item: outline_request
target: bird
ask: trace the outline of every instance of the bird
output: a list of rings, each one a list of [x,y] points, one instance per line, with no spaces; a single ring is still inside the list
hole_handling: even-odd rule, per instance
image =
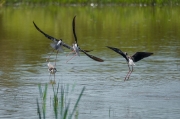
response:
[[[34,21],[33,22],[33,23],[36,29],[46,37],[52,41],[52,43],[50,44],[53,49],[53,53],[56,49],[57,52],[56,53],[55,65],[56,65],[56,61],[58,52],[63,52],[63,50],[62,46],[67,47],[68,47],[69,50],[69,46],[65,44],[62,40],[63,39],[57,39],[49,35],[44,32],[36,25]],[[50,55],[47,59],[46,61],[48,62],[49,58],[50,58],[51,54]]]
[[[55,74],[57,71],[57,70],[54,65],[53,66],[50,62],[46,65],[48,66],[48,70],[50,73],[49,80],[51,76],[51,74],[54,75],[54,82],[55,80]]]
[[[68,48],[72,50],[72,53],[75,53],[73,57],[66,62],[66,63],[73,58],[78,55],[79,57],[80,55],[79,51],[80,52],[82,52],[90,58],[96,61],[100,62],[104,62],[105,61],[101,59],[92,55],[91,55],[86,52],[90,52],[87,50],[82,50],[79,46],[77,42],[77,38],[75,30],[75,20],[76,16],[74,16],[72,23],[73,33],[75,41],[75,42],[72,47],[70,47]]]
[[[129,71],[126,76],[124,80],[125,82],[128,78],[129,79],[130,76],[133,71],[133,67],[135,64],[135,62],[137,62],[144,58],[148,57],[154,53],[148,52],[137,52],[133,55],[131,56],[127,56],[129,55],[125,52],[122,52],[120,49],[108,46],[105,46],[112,50],[116,52],[117,53],[118,53],[123,56],[126,60],[128,65]],[[132,68],[130,68],[131,65]]]

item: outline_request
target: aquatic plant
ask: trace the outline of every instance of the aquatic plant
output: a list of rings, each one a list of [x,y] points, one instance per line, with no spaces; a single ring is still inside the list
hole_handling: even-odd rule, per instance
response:
[[[47,87],[48,87],[46,83],[45,88],[43,92],[41,85],[39,83],[38,88],[39,88],[39,92],[42,104],[42,108],[43,118],[45,119],[46,110],[46,106],[47,92]],[[40,106],[37,98],[36,102],[37,100],[37,111],[40,119],[41,119],[41,111]]]
[[[77,113],[77,108],[83,93],[85,89],[85,87],[83,87],[74,106],[73,105],[73,109],[74,110],[70,111],[70,99],[67,99],[68,95],[68,93],[64,93],[69,91],[69,88],[64,89],[66,88],[63,86],[62,85],[60,90],[59,87],[59,82],[56,89],[54,84],[53,86],[52,84],[53,90],[53,109],[55,117],[55,119],[59,119],[57,118],[64,119],[72,119],[72,118],[76,111]],[[47,118],[46,117],[46,106],[47,90],[47,85],[46,83],[45,88],[43,91],[41,86],[39,83],[39,90],[41,101],[42,103],[40,104],[38,99],[36,99],[37,107],[37,111],[39,118],[40,119],[42,118],[42,114],[43,115],[43,119]],[[58,95],[59,93],[59,89],[60,91],[60,96]],[[77,117],[77,114],[76,115]]]

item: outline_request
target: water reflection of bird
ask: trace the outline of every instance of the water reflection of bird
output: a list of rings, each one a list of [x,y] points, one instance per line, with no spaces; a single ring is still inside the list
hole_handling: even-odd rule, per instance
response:
[[[76,16],[74,16],[72,24],[74,39],[75,37],[75,44],[74,42],[73,47],[70,47],[68,48],[72,50],[72,53],[75,53],[73,57],[68,60],[67,62],[73,58],[78,55],[79,56],[80,56],[79,53],[79,51],[83,52],[83,53],[92,59],[99,62],[103,62],[104,60],[101,59],[92,55],[91,55],[86,52],[90,52],[86,50],[83,50],[78,46],[76,33],[75,32],[75,20]]]
[[[47,64],[48,68],[49,73],[50,71],[50,75],[49,80],[51,76],[51,74],[54,75],[54,82],[55,80],[55,74],[57,71],[55,67],[54,68],[54,64],[53,66],[50,62]]]
[[[125,82],[128,78],[129,79],[130,76],[133,71],[133,66],[136,64],[133,62],[136,62],[140,60],[153,54],[154,53],[146,52],[137,52],[133,55],[131,56],[127,56],[129,55],[125,52],[124,54],[120,49],[107,46],[107,47],[116,52],[123,56],[126,60],[128,64],[129,70],[129,71],[126,76],[124,80]],[[130,69],[130,66],[132,66],[132,69]]]
[[[57,52],[56,53],[55,65],[56,65],[56,61],[58,52],[63,52],[63,50],[62,46],[67,45],[61,41],[63,40],[61,39],[59,40],[45,33],[40,29],[39,29],[35,23],[33,22],[34,25],[36,29],[40,32],[46,36],[44,37],[46,37],[52,41],[52,43],[50,44],[53,49],[53,53],[56,49]],[[47,63],[51,55],[47,58],[46,62],[47,60]],[[67,47],[69,46],[64,46]]]

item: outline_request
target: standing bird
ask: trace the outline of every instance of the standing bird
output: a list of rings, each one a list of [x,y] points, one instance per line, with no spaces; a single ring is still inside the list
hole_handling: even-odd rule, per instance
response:
[[[128,78],[129,79],[130,76],[133,71],[133,66],[136,64],[133,62],[136,62],[140,60],[153,54],[154,53],[146,52],[137,52],[133,55],[131,56],[127,56],[129,55],[125,52],[124,54],[120,49],[107,46],[107,47],[116,52],[123,56],[126,60],[128,64],[129,70],[129,71],[126,76],[124,80],[125,82]],[[132,66],[132,69],[129,67]]]
[[[54,76],[54,82],[55,80],[55,74],[57,71],[55,67],[49,62],[47,65],[48,66],[48,70],[50,73],[50,75],[49,80],[51,76],[52,73]]]
[[[73,33],[75,40],[75,44],[74,42],[73,47],[69,47],[69,49],[71,49],[73,53],[75,53],[73,57],[67,61],[67,62],[73,58],[78,55],[79,56],[80,56],[79,54],[80,50],[82,52],[89,57],[94,60],[99,62],[103,62],[104,60],[101,59],[92,55],[88,54],[89,53],[86,53],[90,51],[83,50],[78,46],[76,33],[75,32],[75,20],[76,16],[74,16],[72,24],[73,29]]]
[[[52,43],[50,44],[53,49],[53,53],[56,49],[57,52],[56,53],[55,65],[56,65],[56,61],[58,52],[63,52],[63,50],[62,46],[66,45],[66,44],[62,42],[62,39],[59,40],[45,33],[39,28],[37,26],[34,21],[33,23],[36,29],[40,32],[46,37],[52,41]],[[47,59],[46,61],[48,62],[49,58],[50,58],[51,54],[50,55]],[[69,46],[65,46],[67,47]]]

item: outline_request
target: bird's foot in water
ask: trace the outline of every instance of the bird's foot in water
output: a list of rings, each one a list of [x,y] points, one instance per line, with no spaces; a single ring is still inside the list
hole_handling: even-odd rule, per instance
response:
[[[127,81],[129,78],[130,77],[125,77],[124,81]]]
[[[50,84],[52,84],[52,85],[57,83],[54,81],[56,80],[50,80]]]

